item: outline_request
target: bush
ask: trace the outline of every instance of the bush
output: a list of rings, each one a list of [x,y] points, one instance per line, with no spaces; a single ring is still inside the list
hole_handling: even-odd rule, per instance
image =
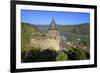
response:
[[[25,58],[26,54],[26,52],[24,50],[21,54],[21,61],[23,62]]]
[[[56,60],[57,52],[56,51],[47,49],[47,50],[42,51],[42,56],[41,54],[42,58],[44,58],[44,61],[55,61]]]
[[[76,47],[78,48],[73,48],[73,49],[67,52],[70,60],[82,60],[89,59],[89,53],[84,50],[85,49],[80,48]]]
[[[27,53],[25,59],[23,59],[23,62],[38,62],[51,61],[55,61],[56,60],[57,52],[52,50],[46,49],[47,50],[34,49],[36,48],[33,49],[29,52]]]
[[[40,49],[42,48],[36,49],[38,48],[33,48],[31,51],[27,52],[25,52],[25,51],[21,53],[21,61],[24,62],[40,62],[55,61],[59,61],[74,60],[82,60],[89,59],[90,58],[90,54],[86,51],[83,49],[76,47],[78,48],[72,48],[71,50],[65,51],[56,51],[48,49],[42,50]]]
[[[56,57],[56,61],[63,61],[68,60],[68,55],[62,51],[60,51],[59,53],[58,51],[58,56]]]

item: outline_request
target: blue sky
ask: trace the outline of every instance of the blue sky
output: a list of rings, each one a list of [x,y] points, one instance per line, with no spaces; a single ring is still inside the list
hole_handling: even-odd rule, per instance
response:
[[[41,23],[41,25],[45,25],[50,24],[52,19],[54,19],[56,23],[56,24],[67,25],[72,25],[84,23],[89,23],[90,21],[90,13],[86,13],[80,12],[82,13],[78,12],[62,12],[48,11],[43,11],[29,10],[21,10],[21,22],[23,22],[40,25]]]

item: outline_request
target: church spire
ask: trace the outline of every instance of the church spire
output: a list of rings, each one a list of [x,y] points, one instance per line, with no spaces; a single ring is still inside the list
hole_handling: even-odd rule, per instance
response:
[[[56,29],[56,26],[54,18],[51,22],[49,29]]]

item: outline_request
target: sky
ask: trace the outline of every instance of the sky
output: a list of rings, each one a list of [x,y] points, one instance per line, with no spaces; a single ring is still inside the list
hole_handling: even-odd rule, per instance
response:
[[[39,11],[35,10],[21,10],[21,22],[29,23],[33,24],[42,25],[46,25],[51,23],[52,19],[54,19],[56,23],[56,24],[65,25],[75,25],[83,23],[89,23],[90,21],[90,13],[76,12],[60,12],[56,11],[58,12],[54,11],[41,11],[37,10]]]

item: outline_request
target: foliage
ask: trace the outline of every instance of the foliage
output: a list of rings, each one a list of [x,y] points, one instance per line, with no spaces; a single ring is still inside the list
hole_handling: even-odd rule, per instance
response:
[[[60,61],[73,60],[85,60],[90,58],[90,57],[89,53],[85,50],[77,47],[78,48],[73,48],[72,50],[66,51],[61,51],[63,50],[57,51],[51,50],[49,49],[41,50],[41,48],[37,49],[38,48],[33,48],[33,49],[26,53],[25,51],[21,53],[23,54],[21,54],[22,58],[21,57],[23,63],[24,62],[41,62],[54,61]]]
[[[23,62],[25,60],[26,52],[24,50],[21,54],[21,61]]]
[[[51,61],[55,61],[56,59],[57,54],[56,51],[52,50],[47,50],[49,49],[44,50],[38,49],[32,49],[31,51],[27,53],[26,58],[25,56],[24,60],[21,61],[26,62],[38,62]]]
[[[81,44],[83,44],[85,46],[89,46],[90,42],[90,38],[88,37],[81,37]]]
[[[72,48],[74,49],[68,51],[67,53],[69,58],[69,60],[82,60],[89,59],[89,53],[85,50],[81,48],[77,47],[76,48]]]
[[[28,51],[29,49],[28,50],[29,47],[30,39],[32,35],[33,32],[37,34],[38,35],[42,35],[42,32],[35,26],[28,23],[21,23],[21,50],[24,51]]]
[[[59,53],[58,51],[58,56],[56,57],[56,61],[63,61],[68,60],[68,55],[62,51],[60,51]]]

